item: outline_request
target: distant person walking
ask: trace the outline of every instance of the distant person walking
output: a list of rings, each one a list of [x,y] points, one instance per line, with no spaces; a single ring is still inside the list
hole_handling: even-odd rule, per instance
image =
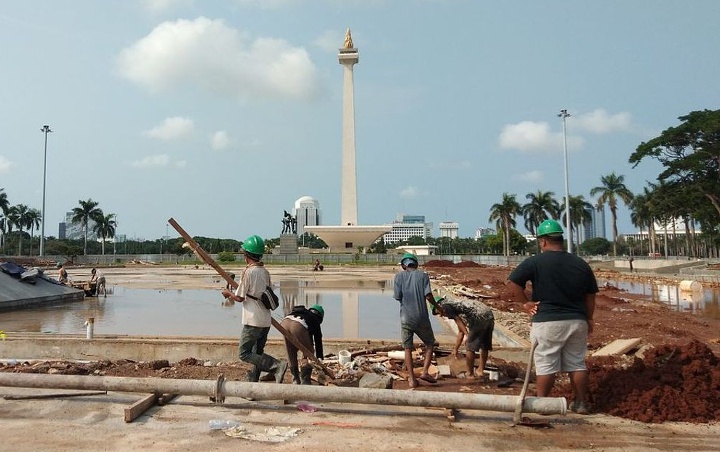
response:
[[[525,310],[532,315],[531,339],[536,345],[534,356],[537,379],[537,397],[547,397],[552,390],[557,372],[568,372],[574,396],[570,409],[578,414],[589,414],[590,408],[588,401],[588,373],[585,360],[587,352],[587,337],[593,330],[593,317],[595,306],[595,298],[598,288],[594,274],[588,263],[579,257],[564,251],[562,226],[555,220],[546,220],[539,225],[537,237],[541,252],[522,261],[509,275],[509,284],[515,301],[522,304]],[[532,284],[532,297],[528,300],[524,287],[529,280]]]
[[[432,305],[436,305],[432,292],[428,275],[418,269],[418,261],[416,256],[411,253],[407,253],[402,256],[401,263],[403,270],[395,275],[394,282],[394,298],[400,302],[401,339],[405,353],[404,362],[409,375],[408,382],[410,388],[416,388],[418,383],[413,370],[413,360],[412,356],[414,335],[418,336],[426,347],[422,372],[418,378],[430,383],[436,383],[436,379],[428,374],[432,358],[435,344],[435,339],[430,320],[426,301]]]
[[[313,351],[318,359],[323,359],[323,349],[321,325],[324,318],[324,308],[317,304],[308,309],[302,305],[294,306],[289,314],[281,321],[281,326],[308,350]],[[308,361],[309,357],[304,355],[299,367],[298,356],[299,349],[285,337],[285,342],[289,365],[289,368],[295,384],[300,384],[307,385],[311,384],[312,365]]]
[[[262,292],[271,284],[270,275],[261,260],[265,250],[263,238],[253,234],[242,243],[242,249],[247,265],[241,276],[239,284],[234,293],[226,288],[222,291],[223,297],[243,304],[242,329],[239,346],[239,359],[253,365],[253,370],[248,373],[248,381],[255,382],[259,381],[261,371],[273,373],[277,383],[282,383],[287,367],[287,362],[273,357],[263,352],[266,344],[271,324],[271,311],[264,306],[260,300]]]

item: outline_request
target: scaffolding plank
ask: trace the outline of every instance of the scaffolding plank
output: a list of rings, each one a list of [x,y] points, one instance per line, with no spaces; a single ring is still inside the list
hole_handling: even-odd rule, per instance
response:
[[[591,356],[603,356],[620,355],[625,353],[638,347],[642,340],[641,338],[633,338],[629,339],[620,339],[616,340],[596,351]]]

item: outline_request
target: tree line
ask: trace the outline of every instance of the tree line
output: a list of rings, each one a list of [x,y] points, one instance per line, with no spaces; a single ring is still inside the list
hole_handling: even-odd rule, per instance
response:
[[[526,229],[534,236],[540,223],[546,219],[554,219],[566,224],[570,214],[570,231],[566,231],[566,240],[579,245],[580,252],[591,254],[618,254],[684,255],[691,257],[718,257],[720,248],[720,110],[702,110],[679,117],[680,124],[665,130],[657,137],[640,144],[628,158],[634,169],[645,160],[657,160],[663,168],[654,181],[648,181],[641,193],[632,193],[625,184],[625,176],[614,172],[600,177],[600,184],[590,190],[589,195],[597,199],[592,204],[581,195],[568,196],[569,212],[565,210],[565,199],[556,200],[554,192],[539,190],[525,195],[526,204],[519,204],[517,194],[503,193],[500,201],[491,206],[489,220],[496,223],[497,235],[475,239],[426,238],[413,237],[396,245],[437,245],[439,253],[451,252],[455,254],[512,254],[538,251],[534,242],[528,243],[517,230],[517,219],[521,218]],[[7,255],[9,247],[23,255],[23,240],[29,241],[31,255],[36,241],[35,233],[42,220],[42,212],[22,204],[11,205],[4,189],[0,187],[0,250]],[[78,200],[79,205],[72,210],[72,221],[83,227],[82,254],[105,253],[105,240],[114,238],[117,225],[115,214],[105,214],[96,200]],[[612,227],[612,242],[600,237],[582,242],[580,232],[591,220],[591,209],[602,210],[607,206],[610,212]],[[188,251],[182,247],[183,239],[124,242],[125,253],[130,242],[134,254],[167,253],[182,254]],[[629,208],[632,224],[640,230],[641,240],[618,237],[617,212],[620,202]],[[239,252],[242,241],[197,237],[196,241],[208,252]],[[68,254],[79,246],[71,240],[62,241],[51,237],[46,250],[48,254]],[[327,245],[313,234],[305,234],[298,239],[298,245],[321,249]],[[87,238],[90,219],[100,242],[88,244]],[[382,239],[371,246],[370,252],[385,252],[388,248]],[[269,250],[280,242],[278,238],[265,239]],[[678,221],[682,222],[685,234],[676,234]],[[665,230],[658,238],[656,224]]]

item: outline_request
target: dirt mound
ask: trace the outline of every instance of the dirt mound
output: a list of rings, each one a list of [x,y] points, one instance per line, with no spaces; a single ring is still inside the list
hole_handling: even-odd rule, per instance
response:
[[[693,341],[685,345],[679,346],[663,345],[649,351],[643,360],[635,359],[627,368],[619,368],[613,359],[605,358],[600,359],[592,358],[588,360],[590,375],[590,387],[595,411],[648,423],[659,423],[670,421],[701,423],[720,421],[720,361],[707,346],[697,341]],[[570,398],[572,393],[567,387],[563,396]]]

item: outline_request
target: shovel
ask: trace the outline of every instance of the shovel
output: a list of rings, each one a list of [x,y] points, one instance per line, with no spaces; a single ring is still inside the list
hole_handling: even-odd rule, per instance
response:
[[[537,344],[534,340],[531,344],[527,367],[524,381],[523,385],[517,404],[515,408],[513,419],[513,426],[517,425],[522,423],[522,410],[530,378],[530,374],[533,366],[533,360],[534,352]]]

